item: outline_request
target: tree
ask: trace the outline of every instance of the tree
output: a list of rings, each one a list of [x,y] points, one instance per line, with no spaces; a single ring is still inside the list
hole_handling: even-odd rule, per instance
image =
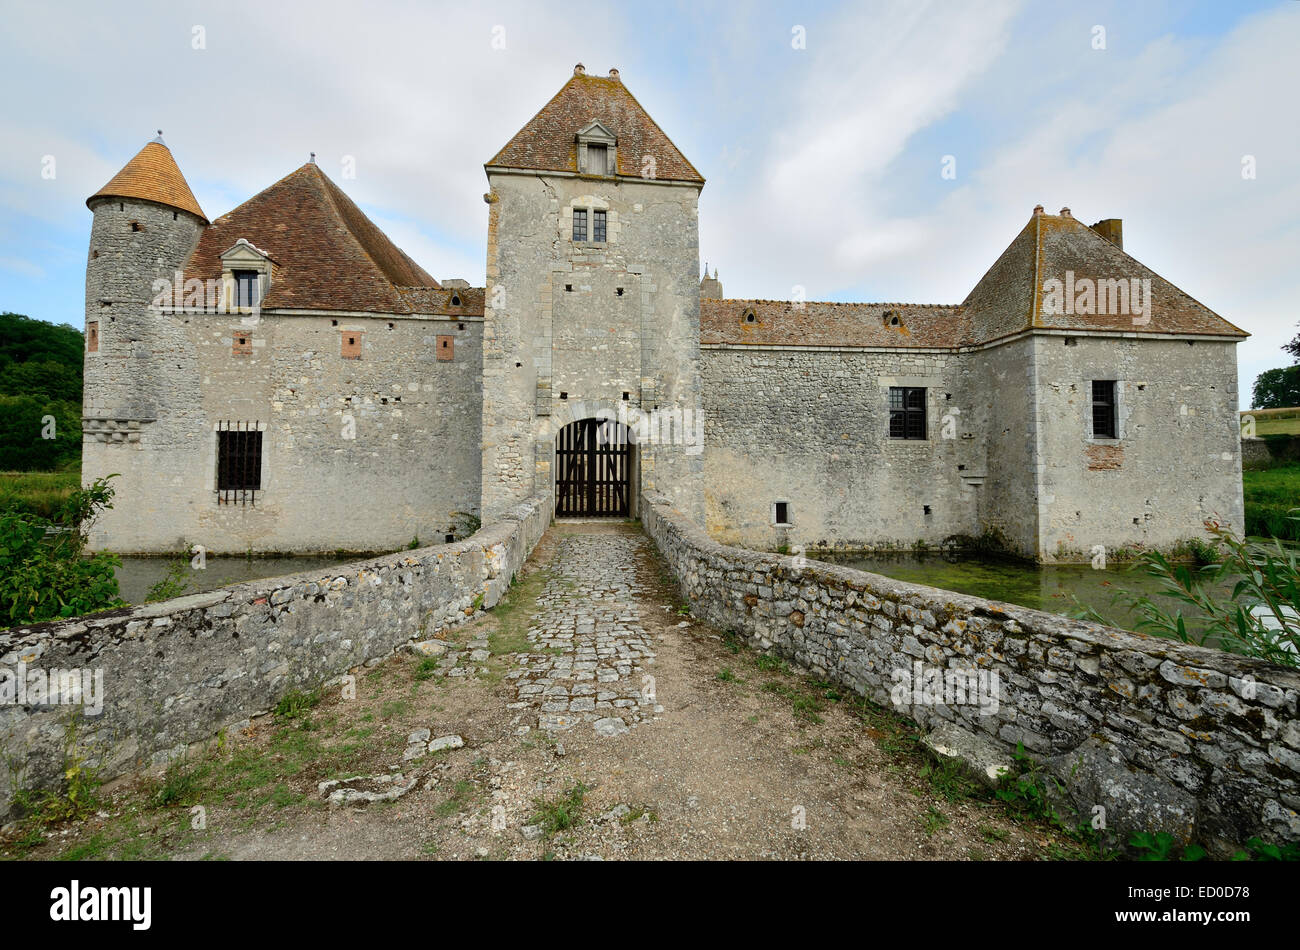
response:
[[[1287,367],[1268,370],[1260,374],[1255,381],[1252,398],[1252,408],[1268,409],[1300,406],[1300,364]]]

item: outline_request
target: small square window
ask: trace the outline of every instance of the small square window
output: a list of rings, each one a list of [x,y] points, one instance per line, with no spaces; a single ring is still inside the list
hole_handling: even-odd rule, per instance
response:
[[[1099,439],[1117,439],[1116,391],[1117,383],[1113,380],[1093,380],[1092,385],[1092,437]]]
[[[593,210],[593,241],[598,242],[606,242],[606,211],[602,210]]]
[[[436,341],[437,361],[454,361],[454,337],[450,335],[438,335]]]
[[[341,335],[342,342],[341,351],[342,358],[347,359],[358,360],[362,358],[362,333],[359,331],[344,331]]]
[[[889,435],[890,439],[919,440],[926,440],[926,389],[910,387],[890,387],[888,394],[889,422]]]
[[[588,231],[587,222],[587,209],[573,209],[573,241],[578,242],[586,242]]]
[[[237,335],[233,337],[232,346],[232,354],[237,356],[244,355],[252,355],[253,350],[251,337],[246,335]]]

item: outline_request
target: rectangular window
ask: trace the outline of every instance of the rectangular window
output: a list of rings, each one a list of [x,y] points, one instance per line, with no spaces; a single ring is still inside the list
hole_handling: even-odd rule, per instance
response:
[[[358,360],[362,359],[362,331],[343,331],[341,338],[341,355],[343,359]]]
[[[1115,380],[1093,380],[1092,385],[1092,438],[1117,439],[1116,391],[1117,385]]]
[[[598,242],[606,242],[606,219],[607,212],[603,210],[593,210],[593,241]]]
[[[776,524],[789,524],[789,506],[788,502],[774,502],[774,520]]]
[[[584,209],[574,209],[573,214],[573,241],[587,241],[587,211]]]
[[[257,307],[260,297],[260,291],[259,272],[250,270],[236,270],[232,272],[235,285],[236,299],[236,307]]]
[[[596,145],[592,144],[587,146],[587,170],[589,174],[600,175],[608,175],[607,158],[607,147],[603,145]]]
[[[255,429],[237,428],[218,430],[217,487],[219,503],[252,503],[251,493],[261,489],[261,472],[262,432]],[[223,425],[246,426],[250,423],[223,423]]]
[[[87,342],[87,348],[89,352],[97,352],[99,347],[99,326],[98,321],[89,321],[87,325],[87,332],[86,336]]]
[[[437,335],[436,340],[437,361],[454,361],[454,337],[451,335]]]
[[[893,439],[918,440],[926,440],[926,389],[909,387],[890,387],[888,396],[889,404],[889,437]]]

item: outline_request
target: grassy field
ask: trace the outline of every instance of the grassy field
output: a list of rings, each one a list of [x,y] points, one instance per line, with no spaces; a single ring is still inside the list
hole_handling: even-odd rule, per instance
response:
[[[1251,536],[1273,536],[1287,540],[1300,540],[1300,523],[1287,517],[1289,510],[1300,506],[1300,463],[1292,463],[1263,470],[1243,472],[1243,483],[1247,534]]]
[[[19,511],[50,518],[56,515],[60,506],[79,485],[80,475],[79,467],[68,471],[52,472],[0,472],[0,512]]]
[[[1254,434],[1259,437],[1282,434],[1291,435],[1300,434],[1300,408],[1266,410],[1256,409],[1240,413],[1243,420],[1250,416],[1254,424]]]

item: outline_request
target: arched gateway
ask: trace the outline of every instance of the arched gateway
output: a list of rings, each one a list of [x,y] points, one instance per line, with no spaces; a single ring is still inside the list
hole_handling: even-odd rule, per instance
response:
[[[615,421],[587,417],[565,425],[557,434],[555,452],[555,517],[595,517],[628,518],[633,512],[632,496],[634,473],[635,450],[630,429]]]

